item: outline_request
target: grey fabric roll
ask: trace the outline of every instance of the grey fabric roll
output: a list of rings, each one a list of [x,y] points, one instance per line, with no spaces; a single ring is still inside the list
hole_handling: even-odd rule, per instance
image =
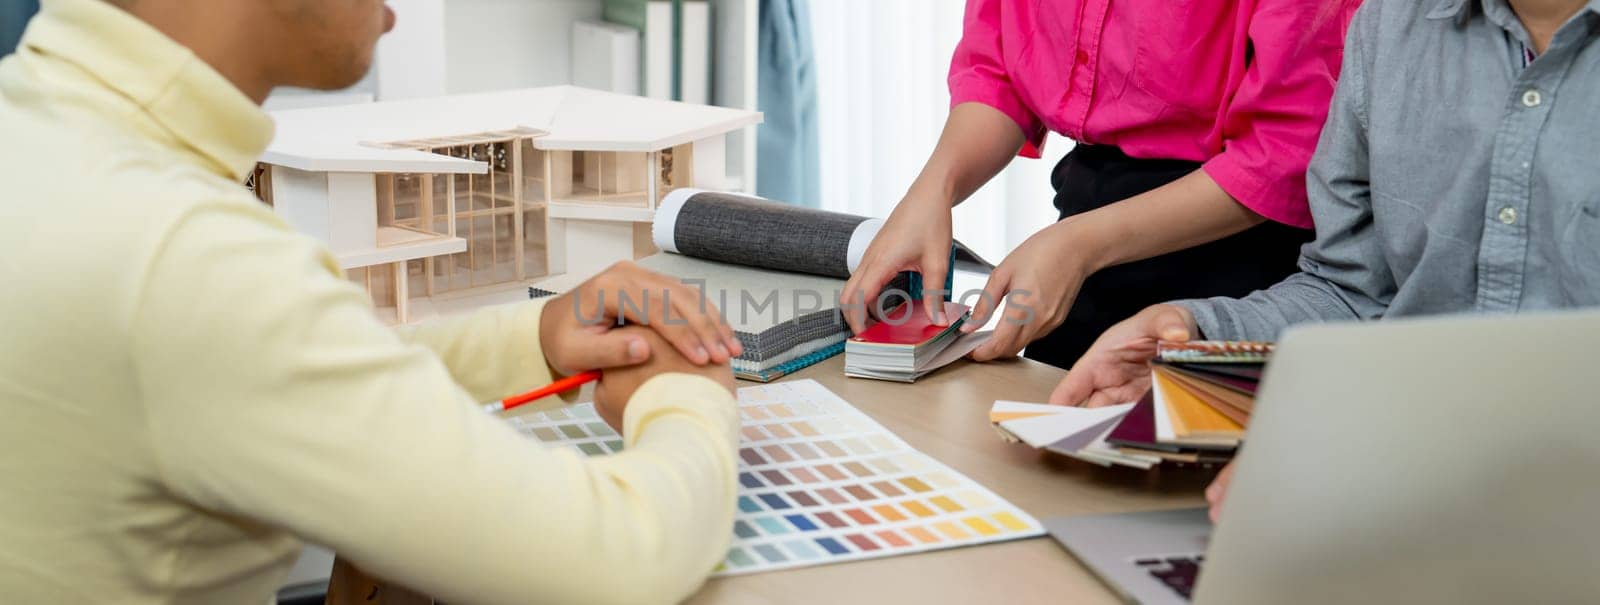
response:
[[[679,253],[699,258],[762,268],[845,279],[850,276],[848,257],[851,238],[866,217],[790,206],[742,195],[713,192],[700,192],[689,197],[677,214],[672,239]]]

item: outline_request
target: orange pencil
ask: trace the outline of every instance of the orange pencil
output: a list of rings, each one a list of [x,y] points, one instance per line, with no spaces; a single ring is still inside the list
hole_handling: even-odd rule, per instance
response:
[[[557,394],[581,387],[584,384],[598,380],[601,376],[601,372],[596,370],[582,372],[559,380],[540,388],[496,402],[484,405],[485,412],[494,413],[514,408],[541,398]]]

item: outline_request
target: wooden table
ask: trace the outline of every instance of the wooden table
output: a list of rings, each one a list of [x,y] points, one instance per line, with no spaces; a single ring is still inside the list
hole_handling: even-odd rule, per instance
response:
[[[784,379],[815,379],[920,450],[973,479],[1037,518],[1080,514],[1150,510],[1203,505],[1202,491],[1216,470],[1105,468],[1002,441],[988,424],[987,413],[995,399],[1044,402],[1064,371],[1027,360],[980,364],[962,361],[909,385],[844,377],[842,356],[838,356]],[[1048,537],[791,570],[710,579],[688,603],[1034,603],[1038,602],[1115,603],[1118,599],[1084,567]],[[351,590],[336,572],[329,596]]]

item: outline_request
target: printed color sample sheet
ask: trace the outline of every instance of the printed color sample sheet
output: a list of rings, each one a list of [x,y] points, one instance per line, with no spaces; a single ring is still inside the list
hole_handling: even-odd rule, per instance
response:
[[[1043,535],[1039,522],[968,478],[921,453],[815,381],[806,380],[740,388],[739,403],[742,420],[738,503],[732,545],[718,575],[730,575],[887,556]],[[547,443],[572,447],[592,456],[621,451],[620,438],[600,421],[589,403],[510,419],[515,428]]]

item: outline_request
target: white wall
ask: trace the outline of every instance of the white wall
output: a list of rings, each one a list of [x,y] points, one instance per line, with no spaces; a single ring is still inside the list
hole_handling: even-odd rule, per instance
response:
[[[451,94],[570,83],[568,54],[570,47],[570,28],[573,20],[600,17],[602,6],[600,0],[448,0],[445,21],[446,36],[451,45],[446,54],[447,90]]]
[[[384,100],[564,84],[570,83],[568,55],[572,20],[600,17],[602,5],[601,0],[388,0],[397,17],[396,29],[379,41],[378,98]]]
[[[396,15],[395,28],[379,40],[375,69],[379,83],[378,98],[386,100],[429,97],[445,94],[446,60],[447,55],[442,26],[445,13],[445,0],[388,0],[388,4]]]
[[[716,39],[713,43],[713,104],[756,111],[757,104],[759,0],[711,0]],[[752,126],[728,136],[726,160],[729,182],[745,192],[754,194],[756,184],[755,165],[756,152],[755,137],[756,127]]]

